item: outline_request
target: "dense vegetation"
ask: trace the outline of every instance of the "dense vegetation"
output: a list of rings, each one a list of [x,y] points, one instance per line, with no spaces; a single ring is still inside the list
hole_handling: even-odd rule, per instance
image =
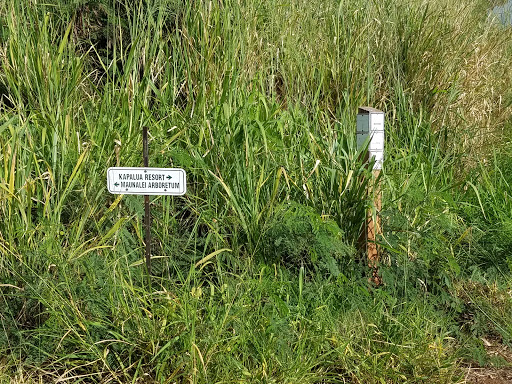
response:
[[[485,353],[489,343],[512,345],[512,70],[512,31],[488,19],[489,2],[472,0],[290,1],[180,0],[4,0],[0,8],[0,383],[48,381],[146,383],[343,383],[461,382],[467,365],[506,365],[506,358]],[[369,105],[386,111],[386,158],[381,178],[383,193],[381,287],[370,286],[367,264],[357,250],[357,240],[371,201],[365,193],[370,177],[355,147],[355,117],[360,105]],[[186,197],[152,197],[153,275],[149,282],[144,274],[143,197],[110,195],[106,189],[106,169],[110,166],[142,166],[142,126],[150,127],[150,166],[185,168],[189,179]]]

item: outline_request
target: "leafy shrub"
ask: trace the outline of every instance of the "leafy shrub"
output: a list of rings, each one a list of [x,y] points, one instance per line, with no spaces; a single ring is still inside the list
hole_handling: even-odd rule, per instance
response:
[[[350,257],[354,250],[343,241],[343,232],[333,220],[324,218],[317,213],[314,208],[294,202],[288,202],[279,206],[263,237],[263,255],[266,262],[281,263],[293,270],[298,270],[302,265],[323,273],[327,272],[335,276],[340,275],[340,262],[345,260],[345,265],[349,264]]]

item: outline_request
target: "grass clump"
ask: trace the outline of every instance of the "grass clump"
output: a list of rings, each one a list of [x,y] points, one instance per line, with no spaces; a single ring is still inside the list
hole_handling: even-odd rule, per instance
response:
[[[461,382],[464,364],[509,364],[487,356],[482,340],[496,340],[502,348],[510,348],[510,234],[512,210],[510,202],[511,49],[510,28],[495,25],[485,18],[488,2],[409,1],[351,2],[291,1],[288,5],[272,1],[92,1],[44,3],[8,0],[0,5],[0,381],[153,382],[260,382],[293,383],[346,382],[377,383]],[[355,116],[359,105],[370,105],[386,110],[386,158],[380,180],[383,189],[381,287],[369,287],[367,263],[355,251],[371,202],[366,193],[372,177],[355,144]],[[104,184],[108,166],[141,166],[141,127],[150,127],[150,166],[185,168],[188,178],[186,197],[152,197],[153,275],[149,285],[143,269],[143,205],[140,197],[108,195]]]

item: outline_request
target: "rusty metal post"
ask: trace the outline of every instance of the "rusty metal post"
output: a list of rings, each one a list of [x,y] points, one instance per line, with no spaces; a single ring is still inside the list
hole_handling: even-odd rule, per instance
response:
[[[150,208],[149,195],[144,195],[145,211],[144,223],[145,227],[145,252],[146,266],[148,277],[151,275],[151,231],[150,227],[151,223],[150,216]],[[149,167],[148,132],[148,128],[144,126],[143,131],[143,155],[144,167]]]

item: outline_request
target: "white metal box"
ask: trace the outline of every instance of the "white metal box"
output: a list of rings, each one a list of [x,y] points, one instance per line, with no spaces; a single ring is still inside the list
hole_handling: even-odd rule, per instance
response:
[[[382,164],[384,156],[384,145],[385,141],[384,126],[384,112],[371,107],[360,107],[357,116],[357,127],[356,131],[357,137],[357,143],[358,149],[362,147],[369,137],[370,139],[368,148],[369,156],[375,158],[375,163],[373,168],[377,170],[382,168]]]

